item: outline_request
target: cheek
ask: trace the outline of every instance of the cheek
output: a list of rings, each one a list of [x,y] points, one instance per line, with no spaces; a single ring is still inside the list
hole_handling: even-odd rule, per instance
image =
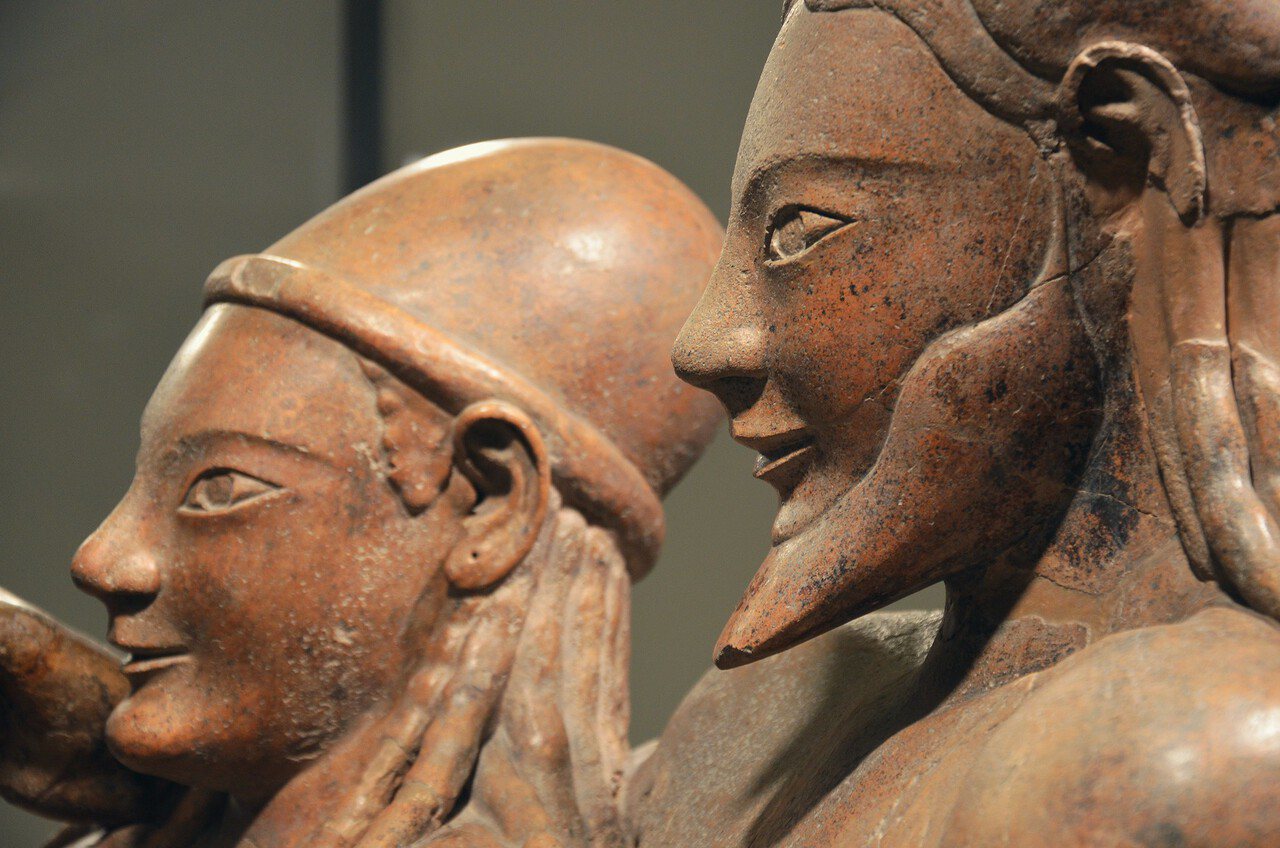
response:
[[[1027,288],[1034,247],[1018,236],[1020,209],[1002,209],[986,217],[961,214],[956,198],[935,197],[913,205],[904,200],[891,212],[818,248],[795,268],[774,274],[770,317],[771,370],[806,418],[815,424],[842,422],[869,401],[888,407],[895,402],[900,381],[930,343],[953,329],[978,322],[1009,307]]]
[[[267,701],[293,698],[306,702],[348,701],[363,706],[394,678],[403,664],[401,634],[423,585],[411,579],[427,565],[413,560],[400,517],[384,505],[357,511],[349,509],[350,499],[338,498],[272,506],[274,511],[222,532],[192,534],[183,567],[167,587],[178,616],[189,625],[199,687],[222,690],[229,700]]]
[[[309,493],[305,496],[289,495],[265,505],[219,519],[189,519],[181,526],[175,546],[177,554],[166,577],[164,592],[191,623],[196,638],[227,640],[222,649],[232,652],[262,639],[266,634],[307,629],[309,624],[328,615],[329,601],[340,593],[351,575],[335,571],[334,563],[350,555],[368,518],[365,513],[355,514],[341,504],[351,502],[341,497]]]
[[[827,259],[786,283],[790,290],[770,319],[770,374],[810,424],[817,425],[844,418],[868,399],[874,399],[908,362],[912,346],[903,305],[895,302],[873,263],[847,257]]]
[[[774,372],[795,387],[796,402],[808,408],[813,422],[842,417],[868,400],[892,401],[892,386],[936,334],[951,325],[955,306],[951,288],[940,283],[925,257],[941,251],[937,236],[925,236],[909,244],[896,244],[892,232],[883,238],[879,232],[830,246],[785,284],[787,294],[779,300],[773,322]]]
[[[203,778],[184,771],[193,761],[204,760],[274,768],[322,748],[390,690],[417,654],[405,638],[418,613],[435,609],[427,595],[438,570],[423,531],[409,532],[407,520],[393,509],[360,511],[320,509],[280,511],[281,524],[263,517],[222,533],[191,533],[185,544],[186,557],[166,586],[169,617],[186,621],[192,642],[191,661],[153,677],[113,713],[109,725],[110,744],[122,759],[139,770],[191,783]]]

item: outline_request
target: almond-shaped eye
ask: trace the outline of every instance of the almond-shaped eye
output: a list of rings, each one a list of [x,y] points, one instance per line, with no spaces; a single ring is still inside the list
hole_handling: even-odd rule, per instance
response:
[[[229,511],[259,497],[278,490],[278,486],[247,474],[228,469],[214,469],[201,474],[191,485],[184,496],[181,508],[187,512],[201,514],[214,514]]]
[[[807,208],[797,207],[786,207],[775,215],[768,237],[768,257],[770,261],[780,262],[795,258],[809,250],[825,238],[852,223],[851,219]]]

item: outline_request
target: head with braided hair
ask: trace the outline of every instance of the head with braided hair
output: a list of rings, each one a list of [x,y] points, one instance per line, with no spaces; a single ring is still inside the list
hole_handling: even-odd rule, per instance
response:
[[[1280,616],[1280,504],[1276,473],[1280,288],[1280,133],[1280,6],[1264,0],[1157,0],[791,0],[752,107],[739,154],[727,245],[704,299],[684,329],[673,356],[683,377],[716,392],[731,412],[735,436],[762,453],[757,472],[783,496],[771,550],[720,642],[717,662],[732,666],[777,651],[933,582],[1002,564],[1030,571],[1053,559],[1054,583],[1096,595],[1114,589],[1118,571],[1107,566],[1135,545],[1145,521],[1176,525],[1184,571],[1266,615]]]

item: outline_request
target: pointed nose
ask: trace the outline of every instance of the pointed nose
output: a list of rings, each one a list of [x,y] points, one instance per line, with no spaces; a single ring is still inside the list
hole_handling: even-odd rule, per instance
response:
[[[109,609],[125,599],[148,599],[159,593],[161,586],[161,572],[155,557],[143,547],[136,533],[124,534],[120,526],[110,519],[83,543],[73,558],[71,569],[72,578],[77,587],[106,604]]]
[[[722,257],[700,302],[686,322],[673,347],[672,360],[677,375],[686,382],[716,394],[732,416],[750,407],[760,395],[766,381],[765,358],[765,332],[746,281],[746,274],[730,268]]]

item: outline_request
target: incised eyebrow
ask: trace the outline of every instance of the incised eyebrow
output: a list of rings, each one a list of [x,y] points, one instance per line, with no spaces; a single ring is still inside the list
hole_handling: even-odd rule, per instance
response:
[[[192,453],[207,451],[210,446],[219,442],[246,443],[298,456],[310,461],[332,466],[333,464],[329,459],[305,447],[259,434],[221,428],[210,428],[180,437],[171,449],[167,450],[163,461],[167,464],[180,460]]]

